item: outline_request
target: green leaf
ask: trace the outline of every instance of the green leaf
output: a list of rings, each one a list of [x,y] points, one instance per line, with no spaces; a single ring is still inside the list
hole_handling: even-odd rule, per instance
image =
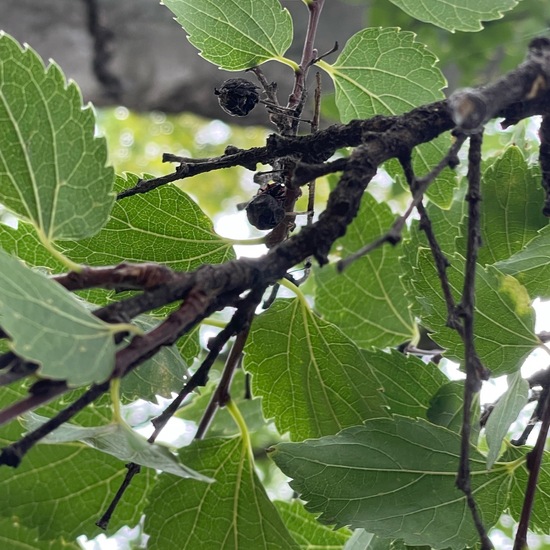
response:
[[[378,114],[402,114],[420,105],[436,101],[444,97],[441,91],[446,85],[445,77],[435,66],[437,59],[424,45],[414,40],[415,34],[394,28],[368,28],[359,32],[349,39],[335,63],[331,65],[320,61],[319,66],[326,70],[334,81],[336,102],[342,122],[358,119],[370,118]],[[446,153],[451,144],[449,136],[440,136],[435,140],[417,147],[413,156],[413,167],[419,176],[423,175],[439,162]],[[427,196],[446,209],[451,205],[453,189],[456,184],[454,173],[446,169],[430,187]],[[386,165],[393,178],[402,178],[401,171],[396,163]]]
[[[414,331],[412,319],[408,307],[408,303],[400,277],[401,273],[397,267],[401,248],[384,245],[354,263],[342,273],[338,273],[334,264],[315,270],[316,291],[315,296],[315,307],[325,319],[335,324],[360,347],[375,346],[381,347],[395,345],[410,339]],[[395,218],[386,204],[377,202],[370,194],[364,193],[359,214],[347,231],[346,235],[337,241],[332,252],[335,258],[344,258],[385,233],[391,226]]]
[[[126,470],[119,460],[81,444],[72,443],[61,445],[38,445],[28,453],[20,466],[15,470],[6,467],[0,468],[0,491],[3,497],[0,501],[0,515],[9,518],[17,517],[22,525],[38,529],[39,537],[46,540],[61,537],[73,539],[82,534],[94,536],[102,532],[95,524],[118,489],[126,474]],[[134,525],[139,522],[150,490],[156,476],[155,471],[147,469],[134,478],[111,520],[108,531],[112,533],[124,525]]]
[[[216,483],[206,484],[190,479],[182,479],[166,474],[161,475],[158,483],[149,499],[149,504],[145,511],[146,517],[144,531],[150,535],[148,550],[181,550],[201,548],[277,550],[282,548],[295,550],[299,548],[289,533],[254,472],[248,447],[241,437],[228,438],[212,438],[196,442],[180,451],[180,460],[204,475],[215,479]]]
[[[536,237],[538,230],[547,225],[549,220],[542,214],[541,206],[544,201],[543,193],[540,183],[540,169],[535,166],[528,166],[520,149],[516,147],[508,147],[504,154],[488,167],[483,174],[481,191],[483,199],[480,203],[481,217],[482,245],[479,250],[478,261],[479,265],[491,264],[508,258],[517,252],[521,251],[532,238]],[[467,221],[465,217],[461,230],[462,236],[459,240],[458,249],[466,250]]]
[[[257,434],[267,423],[263,417],[260,398],[250,399],[245,398],[245,374],[241,368],[235,372],[231,384],[231,399],[237,406],[246,423],[248,430],[253,434]],[[194,396],[192,400],[179,409],[177,417],[199,424],[220,380],[211,380],[205,388],[200,390],[200,394]],[[227,408],[223,407],[218,409],[214,418],[208,427],[206,437],[216,437],[234,435],[239,433],[239,429]]]
[[[330,550],[342,550],[342,546],[344,545],[351,535],[350,531],[346,529],[342,529],[335,531],[319,523],[313,515],[306,511],[303,505],[299,502],[295,500],[291,502],[275,501],[275,506],[289,531],[302,550],[311,550],[315,549]]]
[[[121,396],[127,401],[142,399],[152,402],[156,401],[156,396],[170,397],[172,392],[179,392],[188,374],[189,363],[184,358],[177,345],[163,346],[158,353],[125,376],[121,381]],[[135,319],[135,324],[145,331],[149,331],[160,323],[162,319],[144,315]],[[182,351],[190,345],[194,347],[198,342],[198,329],[187,335],[188,345],[182,344]]]
[[[27,528],[21,525],[18,518],[0,518],[0,547],[11,550],[78,550],[82,548],[75,542],[68,542],[62,539],[57,538],[47,541],[39,541],[37,537],[38,535],[37,530]]]
[[[491,468],[501,452],[501,445],[509,430],[511,425],[517,418],[520,412],[528,402],[529,386],[528,382],[522,378],[520,371],[507,376],[508,385],[508,389],[499,399],[493,409],[485,426],[485,430],[489,451],[487,457],[487,468]]]
[[[464,494],[454,486],[460,453],[460,435],[420,419],[416,420],[404,417],[367,420],[364,425],[345,429],[340,434],[300,443],[281,443],[275,447],[272,457],[285,474],[293,478],[291,485],[307,503],[306,508],[313,513],[321,513],[320,520],[326,524],[349,525],[353,528],[363,528],[382,537],[400,538],[410,545],[428,544],[437,549],[449,548],[458,550],[475,543],[478,537]],[[471,448],[472,492],[481,510],[484,524],[488,529],[496,522],[505,506],[510,473],[504,466],[487,473],[484,456]]]
[[[42,376],[58,380],[66,380],[70,386],[78,386],[101,382],[108,378],[114,368],[115,348],[113,337],[117,325],[108,325],[91,314],[66,290],[40,273],[31,271],[18,260],[0,249],[0,324],[10,337],[10,347],[19,355],[40,365],[38,373]]]
[[[434,424],[445,427],[455,433],[460,434],[462,430],[464,411],[463,412],[464,394],[464,381],[451,381],[446,384],[442,385],[433,396],[430,402],[430,407],[427,412],[427,419]],[[470,428],[471,432],[470,439],[472,445],[476,446],[479,438],[480,428],[479,420],[480,418],[480,411],[479,394],[475,394],[473,398],[470,419]]]
[[[364,360],[376,377],[380,388],[389,407],[391,413],[416,418],[427,418],[426,414],[430,405],[430,401],[433,395],[448,379],[433,362],[426,364],[421,360],[411,355],[407,356],[394,350],[389,353],[378,350],[361,350]]]
[[[275,424],[280,433],[289,432],[291,439],[298,440],[335,433],[345,427],[357,424],[367,418],[385,416],[384,400],[378,389],[377,381],[363,357],[361,350],[335,326],[317,317],[305,304],[298,300],[281,299],[276,301],[270,308],[255,319],[245,351],[245,369],[252,374],[252,394],[263,397],[262,404],[265,418],[274,418]]]
[[[503,18],[503,12],[510,10],[518,4],[518,0],[431,0],[427,2],[418,2],[418,0],[389,0],[411,16],[418,20],[430,23],[452,32],[456,30],[463,31],[480,31],[483,27],[480,21],[488,21]]]
[[[107,151],[105,140],[94,136],[94,114],[91,108],[83,109],[80,92],[74,83],[68,84],[58,66],[52,62],[46,70],[37,54],[29,48],[22,49],[17,42],[7,35],[0,33],[0,125],[2,129],[0,141],[0,202],[17,215],[33,223],[45,243],[65,239],[80,239],[95,234],[106,222],[114,201],[112,190],[114,175],[112,168],[106,167]]]
[[[509,446],[505,454],[501,459],[501,462],[508,461],[513,468],[513,475],[510,489],[509,512],[512,517],[515,521],[519,521],[525,498],[525,492],[527,485],[529,473],[526,461],[526,454],[533,449],[530,447],[513,447]],[[537,488],[535,493],[533,510],[531,512],[529,528],[539,533],[546,535],[550,532],[550,503],[548,496],[550,493],[550,453],[545,451],[542,458],[542,462],[537,481]]]
[[[464,254],[464,251],[456,250],[456,240],[460,233],[460,227],[464,214],[465,205],[463,189],[459,188],[455,193],[451,208],[447,210],[441,208],[431,202],[426,205],[426,210],[438,242],[443,254],[449,258],[457,252]],[[400,258],[401,268],[403,273],[402,282],[407,289],[409,297],[414,296],[415,291],[412,284],[415,274],[414,269],[418,262],[419,251],[429,247],[429,243],[424,231],[420,229],[420,220],[413,220],[408,236],[404,241],[402,247],[402,254]],[[417,304],[413,301],[410,305],[413,312],[417,312]]]
[[[550,298],[550,226],[546,226],[528,243],[524,249],[516,253],[509,258],[501,261],[494,265],[503,273],[512,275],[524,286],[532,297]]]
[[[446,84],[445,78],[435,66],[437,59],[424,45],[414,40],[414,33],[400,30],[396,28],[367,28],[357,33],[348,40],[334,65],[323,63],[319,65],[328,72],[334,81],[336,92],[336,101],[343,123],[356,118],[369,118],[377,114],[402,114],[417,106],[443,98],[441,90]]]
[[[427,419],[434,424],[445,427],[456,433],[460,433],[463,421],[463,405],[464,385],[463,381],[451,381],[441,387],[433,394],[427,414]]]
[[[476,350],[483,364],[491,370],[494,376],[515,372],[521,367],[522,362],[539,343],[534,331],[535,314],[525,289],[512,277],[501,273],[493,267],[482,268],[478,265],[476,279],[476,301],[475,314]],[[434,331],[433,339],[440,345],[447,349],[444,356],[462,362],[464,354],[462,340],[455,331],[446,327],[447,315],[440,285],[429,250],[419,249],[412,284],[411,297],[416,303],[416,310],[421,317],[421,323]],[[464,259],[456,254],[447,273],[456,301],[461,294],[463,283]]]
[[[92,265],[114,265],[125,261],[138,263],[147,262],[161,263],[180,271],[190,271],[203,264],[222,263],[235,257],[232,245],[217,235],[214,231],[212,222],[189,196],[174,185],[165,185],[146,194],[141,194],[116,202],[109,221],[103,230],[94,237],[74,243],[70,242],[59,243],[65,254],[75,261]],[[125,179],[117,178],[117,190],[137,184],[138,176],[131,174],[125,174]]]
[[[244,70],[261,64],[271,59],[281,58],[292,42],[293,29],[291,16],[287,10],[282,8],[278,0],[227,0],[222,3],[216,0],[167,0],[162,2],[176,15],[177,20],[189,35],[188,39],[200,52],[203,57],[223,69],[233,71]]]
[[[149,468],[160,470],[184,478],[192,478],[204,482],[213,481],[181,463],[177,459],[166,447],[149,443],[145,438],[127,426],[116,423],[92,427],[81,427],[67,422],[41,440],[41,443],[50,444],[68,443],[79,441],[97,450],[117,458],[124,462],[133,462]],[[25,425],[29,431],[36,429],[49,419],[33,413],[27,413],[24,418]]]
[[[60,242],[59,245],[70,258],[77,262],[96,266],[113,265],[126,261],[138,263],[149,262],[163,263],[176,270],[190,271],[206,263],[222,263],[236,257],[232,245],[217,235],[214,231],[212,222],[189,196],[174,186],[167,185],[150,192],[116,202],[109,221],[105,228],[95,237],[77,242]],[[44,266],[59,272],[59,263],[48,259],[47,254],[28,225],[20,224],[17,230],[0,225],[0,242],[5,249],[14,252],[31,265]],[[132,174],[125,174],[125,178],[117,177],[116,189],[120,190],[136,184],[139,178]]]

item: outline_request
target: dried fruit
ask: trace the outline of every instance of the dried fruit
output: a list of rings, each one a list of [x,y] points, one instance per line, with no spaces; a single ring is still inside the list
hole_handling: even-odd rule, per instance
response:
[[[286,193],[286,188],[280,184],[269,184],[266,188],[260,189],[259,193],[250,201],[246,207],[247,217],[250,224],[261,230],[265,230],[272,229],[282,222],[285,216],[284,202]]]
[[[258,87],[248,80],[240,78],[226,80],[218,90],[217,87],[214,91],[218,98],[220,105],[224,111],[233,116],[246,116],[256,105],[259,101],[259,96]]]

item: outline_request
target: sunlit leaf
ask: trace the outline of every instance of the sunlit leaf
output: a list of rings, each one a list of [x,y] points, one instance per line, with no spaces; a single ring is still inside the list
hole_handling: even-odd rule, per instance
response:
[[[501,445],[509,430],[511,425],[517,418],[520,412],[527,403],[529,391],[529,385],[527,381],[523,379],[519,371],[508,376],[508,389],[498,400],[493,409],[485,426],[485,430],[489,451],[487,457],[487,468],[491,468],[494,463],[500,454],[501,449]]]
[[[189,271],[205,263],[221,263],[235,257],[232,245],[217,235],[214,231],[212,222],[188,195],[174,185],[165,185],[146,194],[142,194],[121,200],[116,203],[108,223],[103,230],[94,237],[74,243],[70,242],[59,243],[65,254],[75,261],[92,265],[114,265],[124,261],[140,263],[145,262],[163,263],[176,270]],[[132,174],[125,174],[125,178],[117,177],[117,189],[131,187],[137,183],[138,177]]]
[[[389,0],[394,4],[413,17],[419,20],[431,23],[449,31],[478,31],[482,29],[481,21],[488,21],[501,18],[504,12],[509,11],[518,4],[518,0],[393,0]]]
[[[77,386],[104,381],[113,371],[115,356],[115,346],[113,338],[116,328],[103,322],[89,312],[66,290],[40,273],[28,269],[18,260],[0,249],[0,326],[10,335],[10,347],[19,355],[40,365],[38,373],[42,376],[58,380],[66,380],[69,385]]]
[[[282,8],[278,0],[227,0],[222,3],[215,0],[163,0],[164,4],[175,14],[177,20],[187,32],[189,41],[198,49],[204,58],[224,69],[234,71],[247,69],[261,64],[271,59],[282,57],[292,42],[293,29],[291,16],[287,10]]]
[[[398,259],[401,254],[401,248],[384,245],[358,260],[339,274],[334,264],[315,270],[315,307],[325,319],[335,324],[360,347],[366,347],[370,345],[387,346],[399,344],[411,338],[414,331],[413,324],[398,267]],[[360,212],[344,236],[336,242],[332,252],[333,259],[344,258],[387,232],[396,218],[386,204],[377,202],[368,192],[363,197]]]
[[[321,513],[320,520],[324,523],[363,528],[382,537],[400,538],[410,545],[428,544],[437,549],[461,550],[466,546],[475,543],[478,537],[465,496],[455,485],[460,453],[460,436],[442,427],[404,417],[368,420],[364,425],[345,429],[340,434],[300,443],[282,443],[277,445],[271,456],[285,474],[293,478],[291,485],[306,502],[306,508],[313,513]],[[506,504],[507,488],[511,474],[504,466],[487,472],[484,457],[472,448],[471,453],[472,491],[481,509],[484,525],[489,528],[496,522]]]
[[[394,28],[369,28],[361,31],[348,40],[336,62],[332,66],[325,63],[320,64],[330,75],[334,82],[336,93],[335,99],[342,121],[369,118],[379,114],[402,114],[414,108],[443,98],[442,89],[447,83],[436,65],[437,58],[422,44],[414,40],[415,34]],[[447,136],[441,136],[433,141],[417,147],[413,156],[413,165],[418,176],[422,176],[431,170],[446,153],[452,142]],[[443,207],[449,208],[456,183],[454,174],[446,169],[432,185],[427,195]],[[400,170],[395,164],[390,172],[393,177],[399,177]]]
[[[190,479],[182,479],[166,474],[161,475],[158,483],[151,495],[146,509],[145,532],[150,535],[148,550],[181,550],[203,548],[224,548],[237,550],[264,549],[277,550],[281,548],[296,550],[300,547],[295,543],[257,477],[251,462],[248,446],[241,437],[229,438],[212,438],[195,442],[179,452],[180,460],[207,477],[214,478],[217,482],[210,484],[203,483]]]
[[[109,455],[113,456],[126,463],[131,462],[172,474],[184,478],[192,478],[204,482],[213,481],[181,463],[177,459],[166,447],[151,444],[142,436],[128,427],[117,423],[110,423],[105,425],[92,427],[82,427],[66,423],[42,439],[41,443],[50,444],[70,443],[78,441]],[[34,430],[48,419],[35,414],[30,413],[25,416],[25,425],[30,430]]]
[[[357,118],[367,118],[379,114],[402,114],[417,106],[443,98],[441,90],[446,84],[445,79],[439,69],[435,68],[437,58],[422,44],[414,40],[415,35],[411,32],[401,31],[396,28],[368,28],[359,32],[349,39],[334,64],[321,66],[327,70],[334,81],[336,90],[336,101],[341,117],[344,122]]]
[[[105,166],[107,155],[105,140],[94,136],[94,115],[90,108],[83,109],[80,92],[74,83],[68,84],[58,66],[52,62],[46,70],[37,54],[29,48],[22,49],[10,36],[0,33],[0,125],[2,129],[0,136],[0,201],[17,215],[33,223],[45,242],[67,239],[79,239],[93,235],[105,224],[114,201],[112,190],[114,175],[112,168]]]
[[[376,380],[359,348],[335,326],[317,317],[308,307],[298,300],[281,299],[276,301],[270,309],[258,316],[253,325],[245,351],[245,369],[252,374],[252,388],[254,396],[261,396],[265,418],[274,418],[275,424],[280,433],[289,432],[292,439],[297,440],[334,433],[345,427],[357,424],[366,418],[385,416],[384,401]]]

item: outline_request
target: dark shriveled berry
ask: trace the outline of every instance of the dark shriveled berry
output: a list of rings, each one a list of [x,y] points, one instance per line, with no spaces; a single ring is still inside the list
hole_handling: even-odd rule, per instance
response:
[[[214,91],[218,98],[220,105],[224,111],[233,116],[245,116],[256,106],[259,101],[259,96],[258,87],[248,80],[240,78],[226,80],[218,90],[217,87]]]
[[[252,199],[246,207],[247,216],[249,223],[258,229],[263,230],[273,229],[285,218],[285,211],[280,201],[267,193],[258,195]]]

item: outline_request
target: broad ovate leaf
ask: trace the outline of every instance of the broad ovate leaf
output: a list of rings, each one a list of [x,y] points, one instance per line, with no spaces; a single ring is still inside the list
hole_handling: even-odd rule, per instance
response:
[[[384,246],[380,247],[354,263],[340,274],[334,264],[315,270],[315,307],[325,319],[336,325],[360,347],[374,346],[385,347],[399,344],[411,338],[414,330],[399,266],[400,247]],[[347,230],[346,235],[337,241],[332,251],[332,258],[344,258],[385,233],[391,226],[395,218],[387,204],[377,202],[368,192],[364,194],[358,216]]]
[[[512,145],[482,173],[481,192],[483,199],[480,203],[481,219],[482,244],[478,252],[478,263],[482,265],[495,263],[507,259],[514,254],[520,252],[537,235],[539,230],[548,225],[548,220],[542,213],[541,205],[544,201],[543,191],[540,185],[540,169],[536,166],[529,166],[519,148]],[[458,239],[457,250],[466,250],[467,218],[463,219],[461,230],[462,237]]]
[[[261,396],[265,418],[273,418],[280,433],[289,432],[292,439],[297,440],[335,433],[345,427],[358,424],[366,418],[385,416],[384,402],[377,380],[359,348],[334,325],[318,317],[300,299],[282,299],[276,301],[269,310],[255,318],[245,351],[245,369],[252,374],[253,395]]]
[[[334,81],[336,93],[336,102],[343,122],[358,118],[368,118],[378,114],[402,114],[420,105],[441,99],[443,95],[441,90],[447,84],[440,70],[435,67],[437,59],[424,45],[414,40],[414,33],[400,30],[396,28],[367,28],[357,33],[349,39],[335,63],[331,65],[324,63],[319,65],[326,70]]]
[[[321,513],[319,519],[323,523],[360,528],[383,537],[402,539],[409,545],[429,544],[435,549],[461,550],[477,541],[478,536],[464,493],[454,486],[460,455],[460,435],[420,419],[396,417],[367,420],[364,425],[348,428],[336,435],[310,440],[300,443],[280,443],[272,451],[271,456],[284,473],[293,479],[290,484],[306,502],[306,509],[315,514]],[[484,457],[472,447],[470,460],[472,493],[480,508],[484,524],[488,529],[495,523],[506,505],[507,491],[511,473],[503,466],[487,472]]]
[[[149,535],[148,550],[194,550],[198,548],[225,548],[235,550],[277,550],[281,548],[295,550],[300,549],[288,531],[254,471],[248,443],[240,437],[227,438],[212,438],[195,442],[179,452],[180,460],[209,478],[214,478],[217,482],[209,484],[190,479],[182,479],[163,473],[149,499],[149,504],[145,511],[145,532]]]
[[[115,358],[115,346],[113,336],[117,330],[115,325],[108,325],[94,316],[68,292],[55,282],[44,276],[25,267],[22,262],[0,249],[0,326],[9,335],[11,349],[21,357],[39,364],[38,374],[51,379],[64,380],[71,386],[78,386],[105,381],[112,372]]]
[[[126,261],[138,263],[145,262],[161,263],[180,271],[192,270],[205,263],[221,263],[235,257],[232,245],[215,233],[212,222],[194,201],[185,193],[174,185],[165,185],[148,193],[117,201],[107,225],[94,237],[76,243],[64,242],[59,245],[68,257],[75,261],[92,265],[111,265]],[[131,187],[137,183],[138,177],[133,174],[125,174],[124,177],[117,177],[116,188],[120,190],[125,187]]]
[[[456,30],[463,31],[478,31],[483,29],[481,22],[503,18],[503,13],[512,9],[518,4],[518,0],[431,0],[427,1],[421,0],[389,0],[395,5],[414,18],[437,26],[452,32]]]
[[[204,58],[223,69],[233,71],[244,70],[261,64],[269,60],[282,58],[292,41],[293,29],[291,16],[287,10],[283,8],[278,0],[225,0],[221,2],[217,0],[163,0],[163,4],[167,6],[187,33],[189,41],[198,49]]]
[[[6,34],[0,33],[0,164],[0,202],[18,216],[31,222],[36,228],[43,241],[48,243],[62,239],[81,239],[97,233],[106,222],[114,201],[112,190],[114,175],[112,168],[106,166],[107,152],[105,139],[94,136],[94,114],[90,108],[83,109],[80,91],[74,83],[67,84],[64,75],[56,64],[52,62],[46,69],[36,53],[28,47],[22,49],[18,43]]]

